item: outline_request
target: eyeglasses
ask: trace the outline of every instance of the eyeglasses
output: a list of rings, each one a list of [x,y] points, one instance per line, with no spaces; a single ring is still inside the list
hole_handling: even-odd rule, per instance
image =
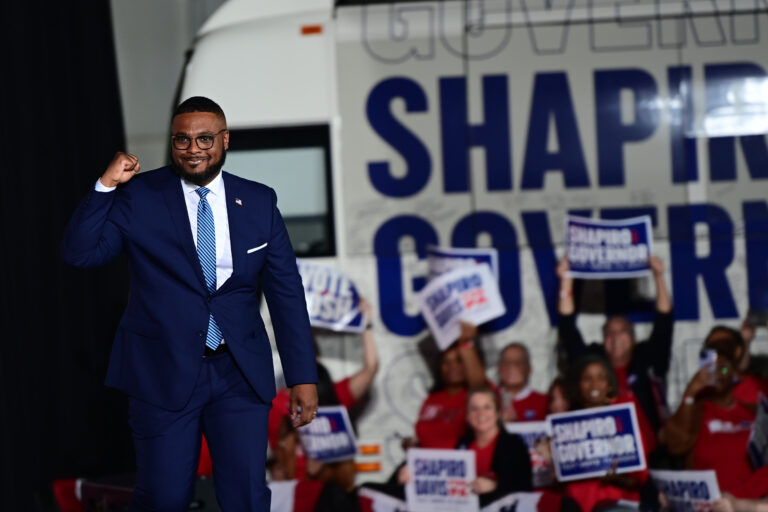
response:
[[[213,134],[206,134],[194,137],[195,142],[198,148],[202,150],[207,150],[213,147],[216,136],[227,130],[223,129]],[[173,147],[177,150],[185,150],[189,149],[193,138],[181,135],[182,136],[172,136]]]

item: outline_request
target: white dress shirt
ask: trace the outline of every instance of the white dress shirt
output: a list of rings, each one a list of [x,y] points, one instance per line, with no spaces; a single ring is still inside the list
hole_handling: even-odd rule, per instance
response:
[[[226,194],[221,172],[206,186],[211,192],[205,196],[213,212],[215,230],[216,250],[216,283],[217,289],[230,277],[233,271],[233,264],[226,204]],[[198,186],[184,180],[180,179],[194,243],[197,247],[197,224],[198,206],[200,198],[196,191]],[[101,192],[112,192],[117,187],[107,187],[97,180],[95,190]]]

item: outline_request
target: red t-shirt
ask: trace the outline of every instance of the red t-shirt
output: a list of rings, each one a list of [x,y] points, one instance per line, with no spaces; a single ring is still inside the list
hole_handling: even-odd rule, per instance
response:
[[[434,392],[427,396],[421,407],[415,427],[415,431],[420,448],[454,449],[460,438],[465,434],[466,416],[466,403],[467,390],[462,390],[451,395],[444,391]]]
[[[288,389],[284,388],[279,391],[273,400],[268,421],[268,441],[271,449],[276,451],[280,426],[284,418],[290,416],[290,394]],[[357,402],[351,392],[350,385],[350,378],[348,377],[338,382],[334,383],[334,390],[340,405],[349,408]],[[306,456],[299,444],[296,451],[296,473],[293,477],[298,480],[304,479],[306,475]]]
[[[493,456],[498,439],[498,434],[489,444],[484,447],[480,448],[477,445],[477,441],[472,441],[469,446],[469,449],[475,452],[476,464],[476,475],[493,479],[497,478],[491,467]]]
[[[738,403],[726,409],[720,407],[708,401],[704,401],[700,427],[698,437],[693,450],[693,468],[698,470],[713,469],[716,473],[721,491],[733,492],[737,488],[752,475],[753,471],[748,457],[747,446],[755,414],[743,405]]]
[[[500,399],[502,411],[509,411],[510,407],[514,408],[516,421],[541,421],[545,420],[548,413],[548,396],[531,389],[527,387],[513,399],[510,400],[509,394],[504,392],[503,388],[495,384],[489,382],[490,386]]]
[[[628,382],[628,366],[627,365],[620,367],[613,367],[617,378],[617,383],[620,391],[626,391],[632,394],[631,388]]]
[[[644,449],[644,453],[647,455],[654,451],[657,445],[657,435],[647,418],[642,408],[635,397],[633,393],[625,391],[620,391],[613,404],[624,403],[634,403]]]
[[[285,417],[289,417],[290,413],[290,394],[288,388],[282,388],[276,395],[272,402],[272,407],[270,411],[268,422],[268,440],[271,450],[277,450],[278,434],[281,423]],[[349,386],[350,382],[349,377],[338,382],[334,383],[334,390],[340,405],[344,405],[348,409],[356,403]]]
[[[761,393],[768,398],[768,382],[751,375],[745,375],[737,385],[733,388],[733,395],[734,399],[740,402],[755,404],[759,402],[759,394]]]
[[[523,398],[516,398],[512,403],[516,413],[517,421],[544,421],[548,412],[548,399],[547,395],[531,390],[529,394]]]
[[[602,483],[600,478],[593,478],[589,479],[567,482],[564,489],[564,494],[575,500],[583,511],[592,511],[595,505],[601,502],[616,502],[620,500],[639,501],[639,492],[626,490],[610,485]],[[636,476],[640,478],[647,477],[647,472],[631,473],[632,476]]]

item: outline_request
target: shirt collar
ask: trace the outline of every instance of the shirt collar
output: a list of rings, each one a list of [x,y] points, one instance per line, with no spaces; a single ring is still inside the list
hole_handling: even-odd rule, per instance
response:
[[[222,172],[220,171],[217,175],[206,187],[210,190],[210,194],[221,197],[224,191],[224,183],[222,177]],[[186,193],[196,193],[195,191],[200,187],[195,184],[180,178],[183,190]]]
[[[530,385],[526,384],[526,386],[518,393],[513,397],[512,396],[512,401],[518,401],[523,400],[529,397],[532,392]],[[503,393],[510,397],[511,397],[511,394],[503,388],[502,389]],[[509,399],[504,399],[507,400]]]
[[[517,401],[523,400],[529,397],[532,391],[531,387],[527,384],[524,389],[519,392],[515,397],[514,400]]]

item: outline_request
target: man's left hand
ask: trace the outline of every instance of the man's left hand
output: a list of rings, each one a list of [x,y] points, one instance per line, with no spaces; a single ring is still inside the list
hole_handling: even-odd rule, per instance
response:
[[[290,416],[294,427],[299,427],[309,423],[317,416],[318,400],[317,388],[315,384],[297,384],[292,387],[290,391]],[[299,414],[299,407],[301,410]]]

